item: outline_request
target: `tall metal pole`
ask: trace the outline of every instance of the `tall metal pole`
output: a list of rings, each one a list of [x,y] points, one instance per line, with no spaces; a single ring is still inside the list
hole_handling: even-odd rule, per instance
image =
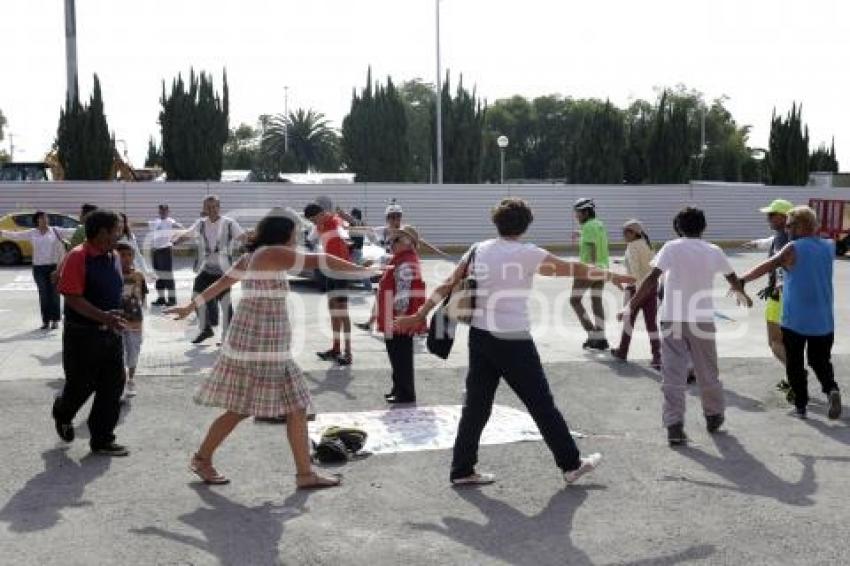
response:
[[[288,153],[288,127],[289,123],[288,100],[288,86],[284,86],[285,94],[284,125],[284,147],[285,153]]]
[[[504,148],[500,148],[500,184],[504,184],[504,177],[505,157],[505,150]]]
[[[74,101],[77,97],[77,57],[76,34],[75,0],[65,0],[65,28],[66,50],[67,90],[67,101]]]
[[[435,0],[436,10],[436,73],[437,75],[436,86],[436,154],[437,184],[443,184],[443,155],[442,132],[442,120],[441,97],[442,88],[441,77],[440,29],[440,0]]]

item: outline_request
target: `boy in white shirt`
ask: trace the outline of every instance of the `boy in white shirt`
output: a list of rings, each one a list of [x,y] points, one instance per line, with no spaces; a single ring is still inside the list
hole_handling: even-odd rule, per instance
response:
[[[673,224],[681,237],[666,243],[651,263],[653,268],[630,301],[630,305],[640,305],[654,291],[661,276],[665,274],[665,289],[660,311],[663,403],[663,423],[668,432],[668,440],[671,446],[684,444],[688,441],[684,431],[684,420],[689,356],[692,361],[699,386],[708,433],[715,433],[723,425],[725,407],[723,389],[719,376],[715,336],[713,293],[713,282],[716,274],[723,274],[735,293],[739,303],[751,307],[752,301],[740,288],[738,278],[723,251],[717,246],[700,239],[707,226],[703,210],[687,207],[677,214]]]

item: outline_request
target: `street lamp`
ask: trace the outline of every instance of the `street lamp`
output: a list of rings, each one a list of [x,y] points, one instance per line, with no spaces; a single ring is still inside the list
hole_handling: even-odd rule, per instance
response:
[[[509,140],[506,136],[502,135],[497,138],[497,144],[500,150],[500,183],[504,185],[505,152],[509,144]]]

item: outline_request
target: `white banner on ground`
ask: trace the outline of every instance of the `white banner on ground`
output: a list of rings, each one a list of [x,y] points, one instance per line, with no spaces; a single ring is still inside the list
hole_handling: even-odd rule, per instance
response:
[[[461,412],[461,405],[447,406],[429,406],[394,408],[390,410],[318,414],[315,420],[308,425],[311,439],[318,442],[322,431],[329,426],[358,427],[369,433],[365,449],[375,454],[429,450],[450,449],[453,445]],[[535,423],[527,413],[510,407],[494,405],[491,416],[481,438],[481,445],[488,445],[541,440],[541,436]]]

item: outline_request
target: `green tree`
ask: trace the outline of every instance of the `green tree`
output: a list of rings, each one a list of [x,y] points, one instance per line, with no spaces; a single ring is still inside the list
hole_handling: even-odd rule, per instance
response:
[[[153,137],[150,137],[149,140],[147,153],[144,165],[147,168],[162,168],[162,152],[161,147],[157,145]]]
[[[449,73],[448,71],[441,95],[443,158],[443,181],[449,183],[479,183],[482,176],[483,134],[486,112],[473,89],[471,93],[464,88],[461,74],[454,97],[452,97]],[[436,118],[436,108],[432,112],[432,139],[436,140],[434,133]],[[436,150],[434,154],[436,160]]]
[[[243,123],[235,128],[231,128],[226,142],[223,149],[223,170],[252,170],[256,167],[259,151],[260,141],[260,132],[250,125]]]
[[[656,109],[652,104],[644,100],[635,100],[624,112],[626,145],[623,158],[624,182],[631,184],[641,184],[649,181],[649,171],[647,158],[650,136],[655,119]]]
[[[349,171],[355,173],[358,181],[366,182],[385,181],[408,181],[411,175],[411,161],[409,144],[407,115],[404,103],[391,78],[387,78],[386,86],[376,82],[373,86],[370,67],[367,73],[367,84],[359,94],[355,91],[352,96],[351,110],[343,121],[341,148],[343,160]]]
[[[7,123],[7,119],[3,114],[1,109],[0,111],[0,142],[4,141],[4,130]],[[9,156],[4,149],[0,149],[0,165],[8,161],[9,161]]]
[[[115,153],[114,139],[110,133],[105,114],[99,78],[95,74],[92,94],[88,104],[82,106],[78,97],[66,102],[66,106],[61,109],[56,139],[57,157],[64,170],[66,180],[108,180],[111,175]]]
[[[791,110],[784,119],[776,114],[774,109],[771,121],[771,129],[769,141],[769,151],[767,157],[770,183],[774,185],[802,186],[807,184],[809,175],[809,141],[808,128],[802,124],[802,108],[794,103]]]
[[[165,81],[163,80],[160,117],[163,166],[169,180],[220,180],[223,162],[223,147],[229,136],[229,93],[226,71],[223,75],[222,95],[215,91],[211,76],[203,72],[197,76],[192,68],[187,85],[180,74],[172,83],[170,94],[166,93]]]
[[[268,122],[263,140],[263,152],[269,155],[273,161],[282,165],[290,163],[294,166],[294,171],[305,172],[316,170],[339,171],[339,145],[337,136],[322,113],[311,110],[298,109],[287,116],[281,115],[273,116]]]
[[[431,108],[435,103],[436,98],[434,85],[417,78],[403,83],[399,89],[399,93],[404,104],[407,123],[407,135],[410,158],[410,180],[414,182],[428,182],[433,179],[432,158],[433,142],[431,138],[432,129],[431,124],[432,115]]]
[[[623,182],[623,157],[625,150],[625,132],[622,112],[608,101],[589,100],[584,101],[579,129],[570,151],[570,182],[589,184],[618,184]]]
[[[830,172],[837,173],[839,169],[839,165],[836,159],[834,138],[831,145],[828,149],[825,144],[822,144],[811,154],[809,162],[809,172]]]

